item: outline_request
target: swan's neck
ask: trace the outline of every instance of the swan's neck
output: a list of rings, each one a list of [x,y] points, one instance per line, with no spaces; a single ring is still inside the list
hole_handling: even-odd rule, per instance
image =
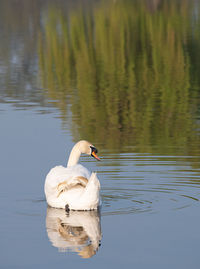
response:
[[[80,149],[78,144],[76,144],[73,148],[71,152],[68,160],[67,167],[75,165],[78,163],[81,153],[82,153]]]

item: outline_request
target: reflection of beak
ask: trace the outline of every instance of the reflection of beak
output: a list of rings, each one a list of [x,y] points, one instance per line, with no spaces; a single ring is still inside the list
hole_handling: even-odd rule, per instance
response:
[[[91,153],[91,157],[92,156],[99,161],[100,161],[100,159],[96,154],[94,151]]]

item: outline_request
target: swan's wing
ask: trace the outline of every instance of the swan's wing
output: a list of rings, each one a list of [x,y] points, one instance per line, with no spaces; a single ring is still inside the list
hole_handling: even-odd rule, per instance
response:
[[[79,177],[83,177],[87,179],[89,179],[91,175],[91,173],[86,168],[79,164],[71,167],[69,167],[57,166],[51,169],[46,178],[46,184],[50,187],[56,187],[58,184],[64,182],[62,181],[67,181],[69,185],[72,183],[75,178]]]
[[[87,184],[87,182],[90,177],[91,173],[83,166],[79,164],[74,166],[70,167],[57,166],[51,169],[46,178],[45,185],[45,193],[49,195],[55,193],[56,190],[58,196],[57,197],[63,192],[70,189],[78,186],[81,187],[85,187]]]
[[[84,177],[80,176],[75,177],[77,178],[72,178],[66,181],[66,180],[60,183],[59,183],[57,187],[58,193],[57,197],[59,197],[61,193],[70,189],[78,187],[83,187],[85,188],[88,182],[88,179]]]

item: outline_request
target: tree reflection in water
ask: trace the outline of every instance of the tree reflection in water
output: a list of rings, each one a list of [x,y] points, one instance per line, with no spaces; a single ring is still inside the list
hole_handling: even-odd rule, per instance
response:
[[[120,149],[132,145],[137,146],[137,152],[155,152],[157,147],[159,153],[170,154],[186,154],[199,155],[196,147],[192,148],[188,145],[199,143],[199,137],[196,133],[197,123],[194,119],[197,117],[200,98],[196,99],[197,74],[191,73],[192,67],[196,63],[191,61],[193,47],[191,31],[199,42],[199,37],[193,29],[199,27],[199,22],[193,23],[194,1],[154,1],[150,6],[148,1],[120,1],[104,1],[94,2],[89,8],[86,4],[72,9],[70,13],[55,7],[50,8],[46,14],[43,31],[40,35],[38,48],[40,69],[43,86],[47,89],[46,93],[49,98],[58,101],[54,104],[59,108],[62,114],[63,122],[68,118],[67,109],[69,103],[72,116],[72,126],[74,141],[86,136],[88,140],[100,142],[104,141],[104,147]]]
[[[3,0],[0,4],[1,35],[8,38],[2,38],[0,60],[0,78],[1,95],[15,100],[20,99],[26,102],[36,103],[40,106],[54,105],[59,109],[63,123],[70,119],[70,127],[74,141],[83,138],[96,143],[104,143],[104,148],[114,149],[120,152],[133,145],[136,152],[147,152],[156,154],[200,156],[200,148],[196,146],[200,143],[200,138],[198,132],[199,127],[200,83],[199,77],[200,65],[200,41],[199,30],[200,22],[199,15],[200,3],[194,0],[154,1],[143,0],[93,1],[89,0],[83,1],[45,1],[37,0],[28,4],[23,0],[14,8],[15,1],[7,1]],[[26,12],[21,13],[21,4]]]

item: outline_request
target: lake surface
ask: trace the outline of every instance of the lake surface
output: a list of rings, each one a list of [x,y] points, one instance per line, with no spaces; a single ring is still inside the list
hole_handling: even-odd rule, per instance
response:
[[[1,187],[0,192],[0,247],[1,253],[0,268],[63,268],[67,267],[98,268],[105,266],[111,268],[187,268],[199,268],[200,231],[200,76],[200,1],[190,0],[161,0],[71,1],[28,1],[0,0],[0,121],[1,125],[0,138]],[[49,170],[56,165],[66,165],[72,146],[80,139],[90,140],[98,149],[101,163],[86,156],[81,157],[81,163],[92,171],[97,171],[101,184],[102,206],[100,212],[72,212],[68,214],[62,209],[54,209],[47,206],[44,194],[44,181]]]

